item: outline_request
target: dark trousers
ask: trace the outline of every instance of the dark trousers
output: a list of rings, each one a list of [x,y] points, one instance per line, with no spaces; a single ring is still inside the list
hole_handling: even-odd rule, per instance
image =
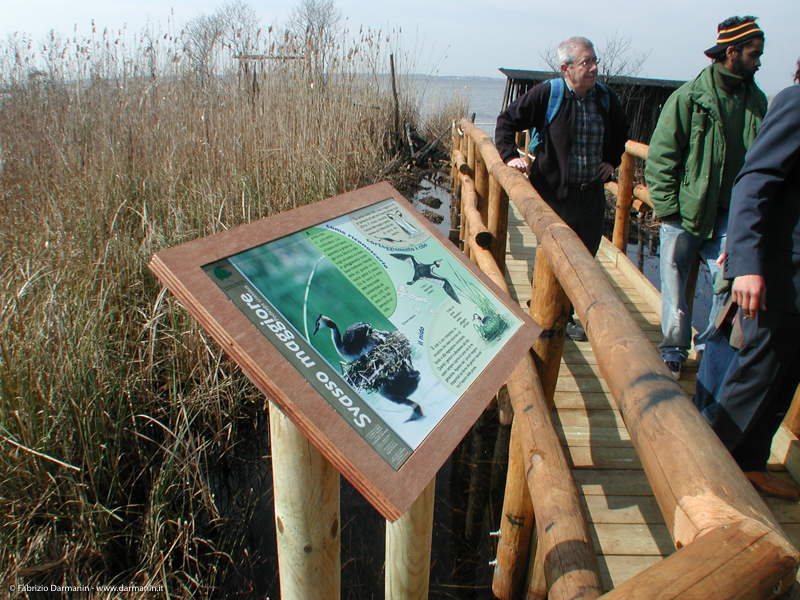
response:
[[[605,210],[605,196],[603,184],[584,190],[570,188],[568,197],[562,201],[554,201],[548,204],[554,211],[578,236],[593,256],[595,256],[601,242],[604,228]],[[573,321],[574,310],[570,305],[569,321]]]
[[[711,419],[711,426],[731,453],[743,471],[762,471],[766,469],[773,437],[791,403],[800,379],[800,315],[770,307],[765,311],[759,311],[755,319],[742,320],[742,330],[745,340],[744,346],[732,355],[729,366],[717,395],[717,405]],[[714,356],[715,347],[706,345],[703,362],[709,359],[719,365],[718,357]]]
[[[729,326],[724,325],[715,330],[707,339],[697,376],[695,392],[693,402],[702,413],[707,422],[712,423],[719,405],[720,392],[728,371],[736,354],[736,350],[729,344]]]
[[[583,191],[578,189],[570,188],[568,197],[562,201],[556,200],[548,204],[554,211],[579,237],[594,257],[598,249],[603,235],[605,214],[605,196],[603,184],[598,185]]]
[[[553,210],[578,236],[594,257],[600,246],[600,242],[603,238],[603,227],[606,216],[606,197],[603,185],[599,184],[586,190],[571,188],[566,200],[557,200],[547,203]],[[574,321],[575,308],[569,306],[569,322]]]

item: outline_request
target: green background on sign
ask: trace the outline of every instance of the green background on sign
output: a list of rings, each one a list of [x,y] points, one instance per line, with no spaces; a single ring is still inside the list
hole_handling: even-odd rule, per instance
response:
[[[330,330],[324,328],[316,335],[312,334],[317,316],[324,314],[335,321],[343,334],[347,327],[358,322],[367,322],[377,329],[391,332],[397,329],[382,312],[377,310],[327,258],[323,258],[317,246],[311,243],[306,232],[300,232],[255,248],[235,256],[230,259],[287,320],[308,339],[315,348],[331,365],[338,366],[341,359],[332,343]]]
[[[397,298],[392,281],[380,262],[365,249],[346,236],[336,232],[319,228],[314,228],[307,231],[308,240],[320,249],[326,257],[366,298],[374,306],[386,316],[393,314],[397,306]]]

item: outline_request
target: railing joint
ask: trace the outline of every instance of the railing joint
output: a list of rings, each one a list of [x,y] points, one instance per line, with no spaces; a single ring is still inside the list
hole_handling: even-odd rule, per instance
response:
[[[564,330],[559,324],[550,329],[544,330],[540,333],[540,338],[545,339],[553,339],[559,336],[563,336]]]

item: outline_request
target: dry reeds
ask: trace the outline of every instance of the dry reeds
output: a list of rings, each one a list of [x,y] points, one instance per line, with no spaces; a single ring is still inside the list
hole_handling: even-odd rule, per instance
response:
[[[200,75],[184,33],[111,34],[107,30],[88,39],[51,37],[41,48],[19,35],[0,46],[0,245],[2,256],[0,291],[0,505],[0,579],[4,585],[128,585],[161,587],[165,593],[133,592],[125,597],[210,597],[224,585],[227,597],[257,589],[252,573],[266,564],[247,534],[254,512],[271,498],[270,481],[263,465],[268,451],[266,402],[145,269],[148,258],[160,249],[373,182],[390,175],[393,157],[391,88],[379,69],[383,62],[380,32],[366,33],[330,64],[324,81],[315,81],[304,60],[223,60],[225,47]],[[296,48],[273,44],[264,54],[296,54]],[[413,113],[413,103],[402,102],[404,115]],[[114,597],[97,590],[88,597]]]

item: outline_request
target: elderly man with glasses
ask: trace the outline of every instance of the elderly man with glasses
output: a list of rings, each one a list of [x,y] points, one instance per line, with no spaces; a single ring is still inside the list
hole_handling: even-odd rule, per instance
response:
[[[593,255],[597,252],[602,237],[605,213],[605,199],[603,183],[609,179],[621,161],[629,131],[629,125],[619,100],[611,90],[598,82],[598,60],[592,42],[582,37],[571,37],[557,47],[557,56],[563,81],[551,80],[537,85],[509,105],[498,117],[495,132],[495,142],[501,157],[509,167],[528,173],[532,185],[553,210],[574,230]],[[537,131],[541,141],[536,148],[532,164],[520,156],[516,142],[516,133],[529,129]],[[575,340],[585,340],[585,330],[570,317],[566,330],[568,337]],[[557,103],[557,111],[551,109]]]

